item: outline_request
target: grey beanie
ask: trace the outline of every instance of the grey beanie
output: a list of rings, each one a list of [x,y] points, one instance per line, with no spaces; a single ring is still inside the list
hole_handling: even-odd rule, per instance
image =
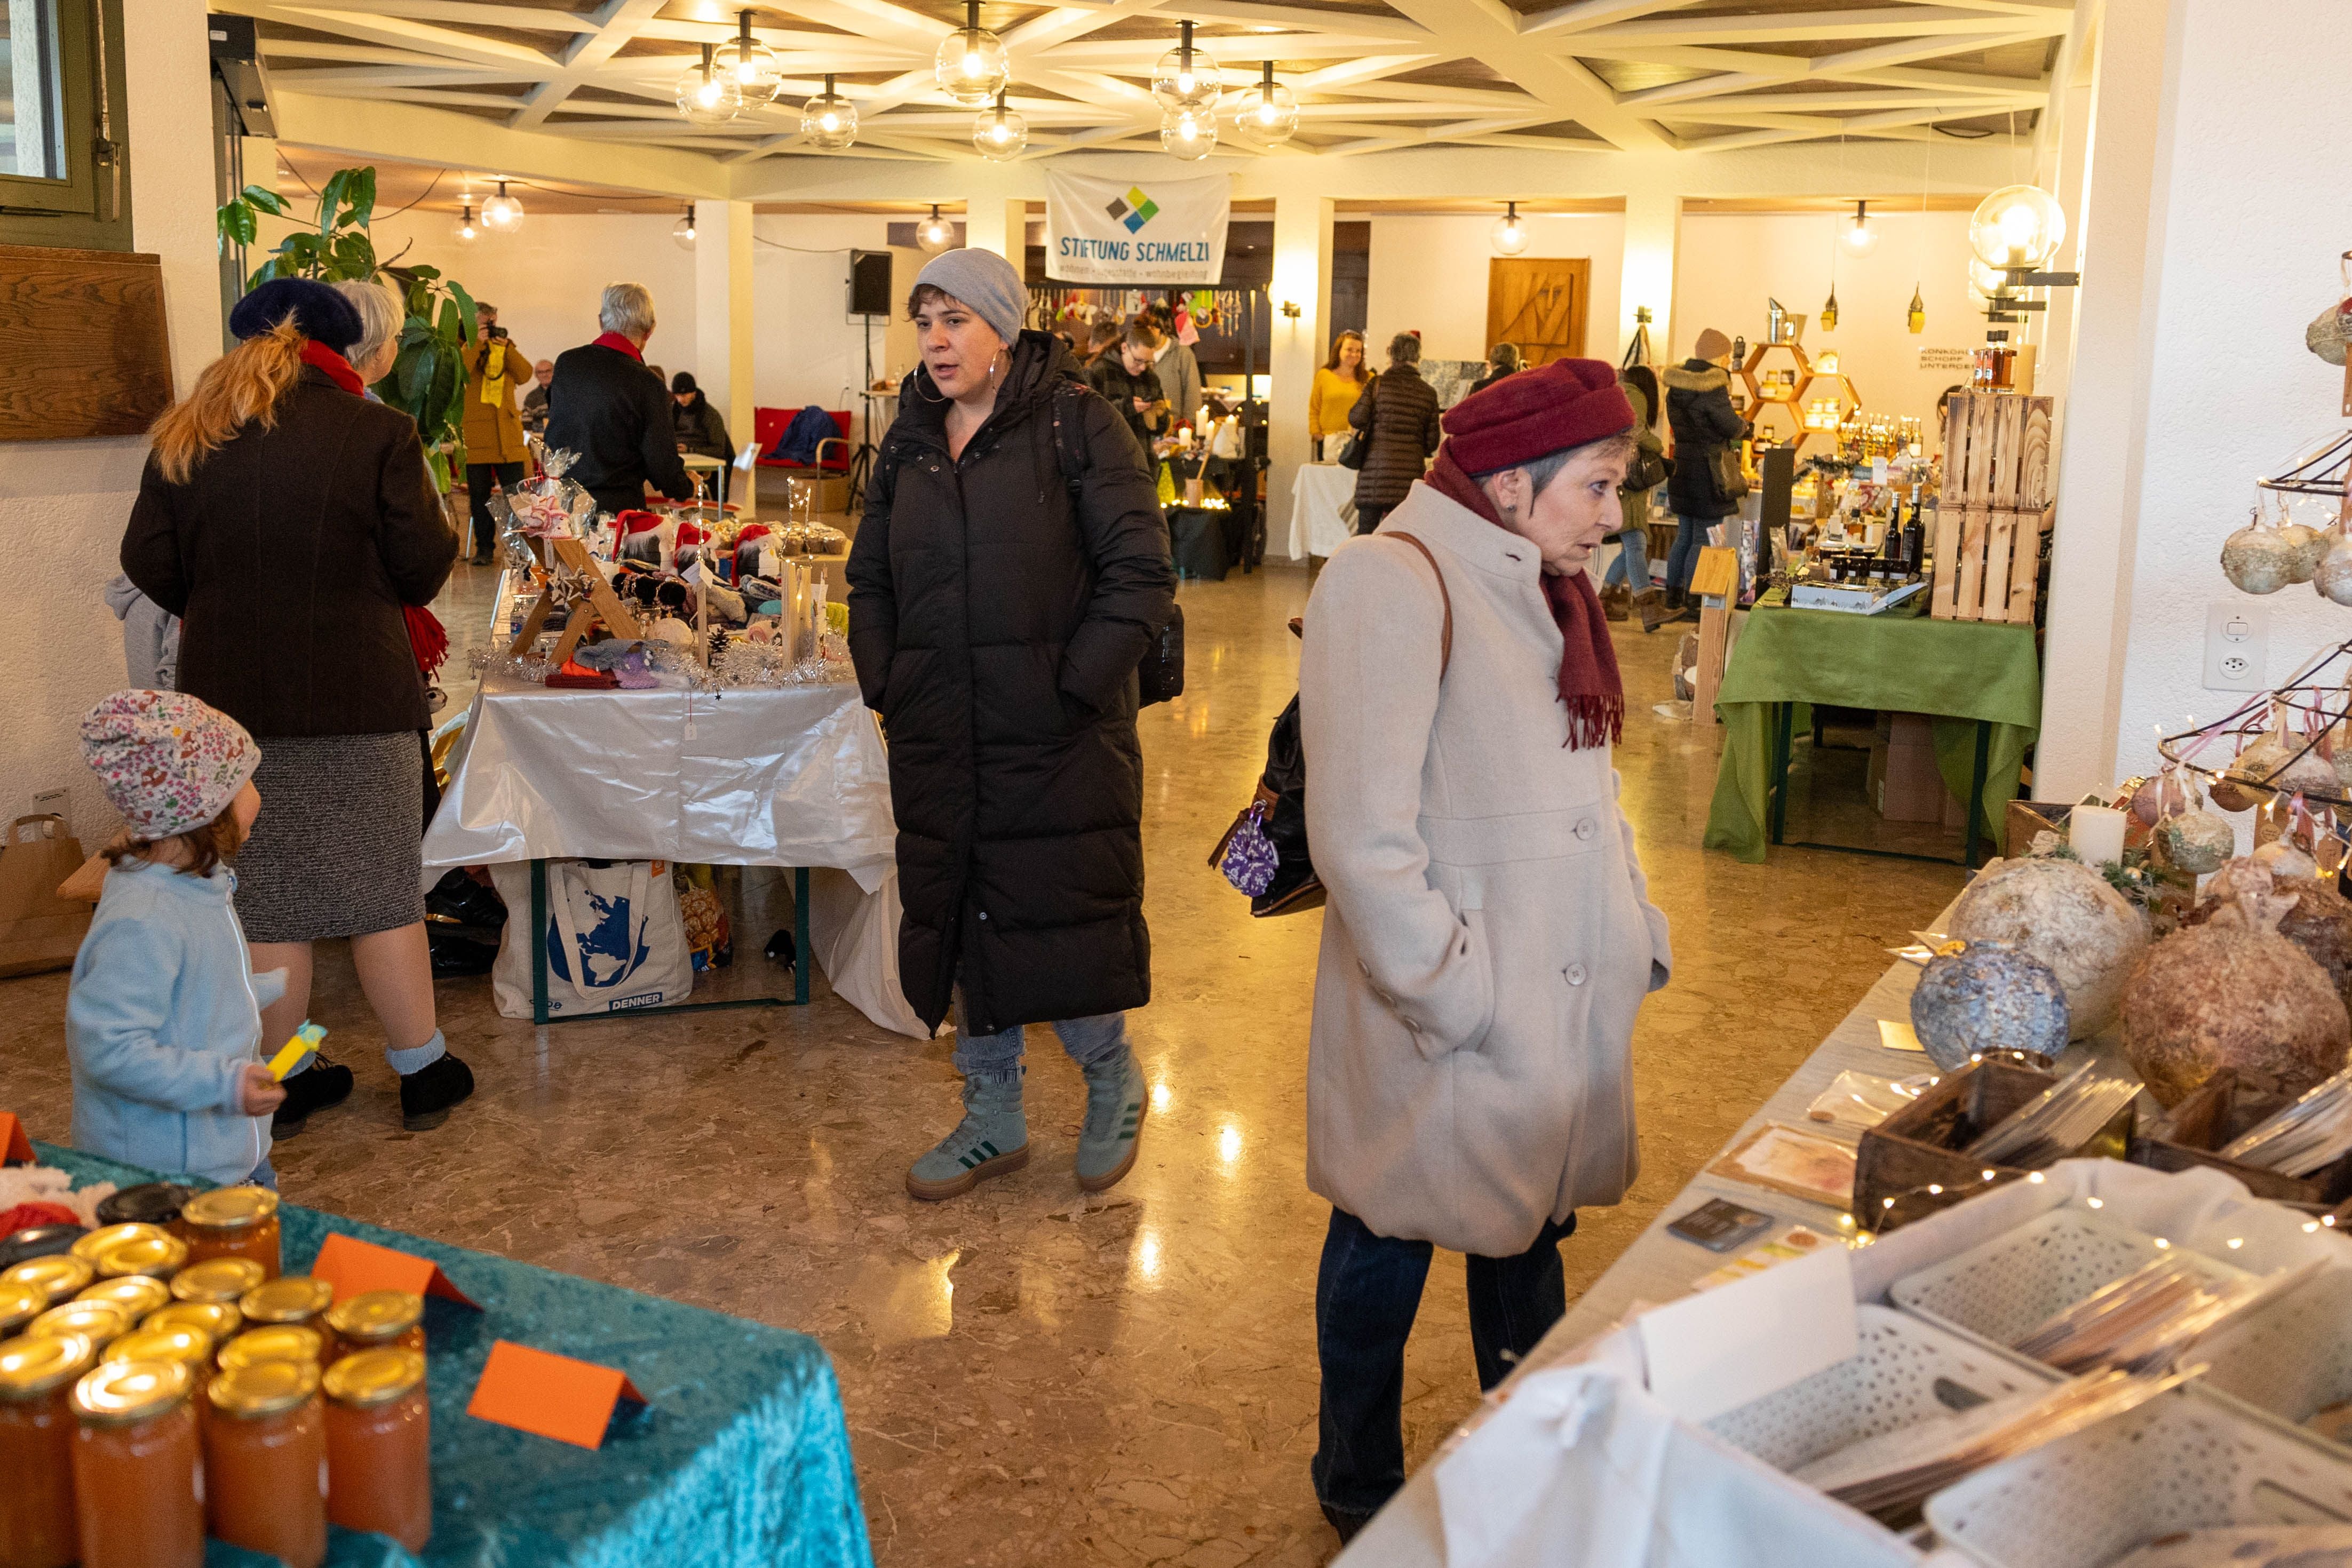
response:
[[[1018,340],[1029,304],[1025,285],[1010,262],[998,253],[978,247],[950,250],[934,256],[920,271],[915,287],[931,286],[965,305],[985,320],[1009,346]]]

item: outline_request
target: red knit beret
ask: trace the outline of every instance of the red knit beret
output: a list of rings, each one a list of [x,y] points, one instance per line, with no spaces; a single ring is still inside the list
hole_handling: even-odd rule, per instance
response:
[[[1538,368],[1511,374],[1462,401],[1443,415],[1442,425],[1455,463],[1473,476],[1516,466],[1562,450],[1628,431],[1634,423],[1632,407],[1619,386],[1615,368],[1603,361],[1561,358]]]

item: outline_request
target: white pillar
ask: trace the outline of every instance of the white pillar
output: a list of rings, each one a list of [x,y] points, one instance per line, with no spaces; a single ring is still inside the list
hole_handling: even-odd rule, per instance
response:
[[[1024,269],[1026,239],[1026,201],[1011,194],[1008,174],[991,164],[983,170],[972,172],[973,184],[966,202],[966,244],[970,248],[992,250],[1007,257],[1018,271]]]
[[[1332,264],[1334,206],[1332,199],[1302,194],[1276,197],[1269,367],[1267,511],[1268,546],[1286,545],[1294,482],[1299,465],[1312,460],[1306,417],[1315,371],[1323,362]]]
[[[707,201],[697,203],[695,257],[696,319],[694,375],[705,396],[723,412],[730,434],[739,447],[755,439],[753,246],[753,203]],[[745,481],[734,480],[729,495],[739,502],[750,499]]]
[[[1651,311],[1650,340],[1654,361],[1664,364],[1675,362],[1671,332],[1679,232],[1683,202],[1681,195],[1644,190],[1626,195],[1619,301],[1620,319],[1617,356],[1621,361],[1634,340],[1641,307]]]
[[[222,349],[222,311],[215,241],[215,183],[211,138],[211,73],[205,0],[142,0],[122,40],[128,93],[142,124],[162,131],[140,137],[136,196],[132,207],[134,248],[160,256],[169,343],[176,391],[184,395]],[[252,181],[268,186],[272,172],[257,170]]]

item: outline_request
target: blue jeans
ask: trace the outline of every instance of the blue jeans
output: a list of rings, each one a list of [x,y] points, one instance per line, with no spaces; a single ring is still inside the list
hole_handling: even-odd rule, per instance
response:
[[[1646,549],[1646,529],[1636,528],[1615,536],[1622,546],[1621,551],[1609,567],[1605,575],[1603,586],[1628,585],[1635,593],[1646,591],[1651,587]]]
[[[1321,1256],[1315,1304],[1321,1380],[1318,1448],[1310,1467],[1314,1490],[1328,1516],[1358,1523],[1378,1511],[1404,1483],[1401,1416],[1405,1344],[1413,1323],[1432,1257],[1432,1243],[1379,1237],[1355,1217],[1335,1207]],[[1482,1391],[1493,1388],[1565,1312],[1564,1272],[1557,1245],[1576,1228],[1572,1214],[1564,1223],[1548,1223],[1528,1251],[1508,1259],[1468,1256],[1465,1272],[1474,1352]]]
[[[955,1068],[967,1078],[1009,1078],[1018,1075],[1024,1057],[1024,1030],[1021,1025],[992,1034],[976,1035],[964,1032],[959,1009],[959,1028],[953,1059]],[[1052,1026],[1071,1059],[1084,1070],[1113,1058],[1127,1049],[1123,1012],[1056,1021]]]
[[[1677,533],[1668,559],[1665,586],[1671,591],[1686,591],[1695,570],[1697,553],[1705,545],[1706,533],[1717,519],[1695,517],[1677,514]]]

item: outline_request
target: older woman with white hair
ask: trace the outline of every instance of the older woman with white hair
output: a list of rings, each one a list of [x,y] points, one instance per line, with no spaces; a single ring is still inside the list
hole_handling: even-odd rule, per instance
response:
[[[1609,631],[1587,568],[1600,540],[1622,524],[1618,499],[1634,418],[1610,364],[1569,359],[1511,376],[1448,412],[1436,464],[1368,536],[1343,543],[1321,575],[1306,610],[1299,699],[1315,866],[1328,890],[1307,1066],[1307,1181],[1334,1206],[1316,1291],[1322,1408],[1313,1485],[1333,1526],[1349,1538],[1402,1485],[1402,1360],[1434,1245],[1465,1252],[1478,1377],[1490,1389],[1566,1309],[1559,1241],[1573,1231],[1578,1207],[1618,1203],[1637,1170],[1629,1044],[1642,998],[1664,982],[1670,958],[1665,918],[1650,902],[1611,758],[1625,705]]]
[[[364,394],[373,401],[383,402],[372,389],[391,372],[399,354],[399,341],[405,319],[404,303],[393,288],[374,280],[341,282],[332,286],[352,304],[361,321],[362,336],[345,357],[368,391]]]
[[[590,491],[601,511],[615,514],[642,506],[648,483],[671,499],[690,499],[695,490],[679,455],[672,427],[670,393],[645,361],[643,350],[656,325],[652,297],[641,284],[619,281],[604,289],[599,314],[602,334],[587,345],[568,350],[557,359],[549,394],[550,415],[544,442],[551,452],[571,452],[576,460],[566,475]]]

